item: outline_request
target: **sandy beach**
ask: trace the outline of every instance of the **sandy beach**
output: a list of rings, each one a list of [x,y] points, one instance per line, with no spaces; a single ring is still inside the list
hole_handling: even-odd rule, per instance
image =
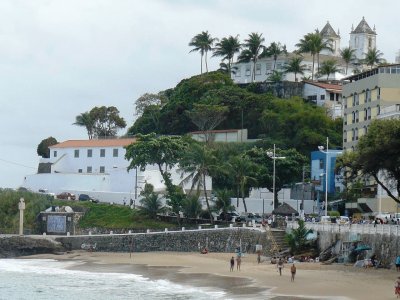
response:
[[[194,253],[159,252],[135,253],[110,253],[75,251],[61,255],[34,255],[26,258],[47,258],[59,260],[73,260],[83,262],[73,268],[95,272],[124,272],[140,274],[153,279],[166,279],[179,284],[221,289],[228,293],[228,298],[247,299],[375,299],[395,299],[394,292],[394,282],[399,275],[393,270],[356,268],[351,266],[339,265],[323,265],[319,263],[296,263],[297,271],[295,282],[290,281],[290,265],[286,264],[280,277],[276,267],[268,262],[257,263],[256,255],[245,255],[242,260],[241,271],[236,271],[236,264],[234,272],[230,272],[229,261],[234,253],[210,253],[206,254]]]

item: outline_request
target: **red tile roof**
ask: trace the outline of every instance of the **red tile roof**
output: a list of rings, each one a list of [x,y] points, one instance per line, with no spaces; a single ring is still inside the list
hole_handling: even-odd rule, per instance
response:
[[[126,138],[124,139],[102,139],[80,140],[68,140],[49,147],[50,148],[71,148],[92,147],[121,147],[126,146],[136,141],[136,139],[132,138]]]
[[[342,91],[342,85],[335,84],[331,84],[318,82],[308,81],[304,81],[304,83],[310,84],[327,90],[329,91],[333,91],[340,92]]]

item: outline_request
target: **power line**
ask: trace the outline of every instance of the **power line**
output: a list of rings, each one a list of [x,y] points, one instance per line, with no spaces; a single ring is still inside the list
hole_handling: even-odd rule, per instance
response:
[[[18,163],[6,160],[0,158],[0,161],[2,161],[6,163],[19,166],[31,169],[37,169],[34,167],[28,166]]]

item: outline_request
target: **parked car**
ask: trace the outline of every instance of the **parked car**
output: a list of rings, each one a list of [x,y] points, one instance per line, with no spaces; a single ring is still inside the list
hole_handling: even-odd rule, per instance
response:
[[[89,201],[94,203],[98,203],[100,201],[96,199],[95,199],[90,196],[86,194],[80,194],[78,198],[79,201]]]
[[[72,200],[76,200],[76,198],[75,194],[74,194],[67,192],[63,192],[57,195],[58,200],[59,199]]]
[[[245,223],[252,222],[254,219],[255,221],[255,217],[254,214],[250,213],[244,213],[240,215],[240,218],[241,222],[247,222]]]
[[[342,225],[346,224],[350,224],[350,220],[349,217],[345,216],[341,216],[337,218],[336,221],[337,224],[342,224]]]
[[[221,213],[217,218],[218,220],[225,221],[232,221],[234,217],[235,219],[235,220],[240,216],[235,212],[225,212],[227,213],[221,212]]]

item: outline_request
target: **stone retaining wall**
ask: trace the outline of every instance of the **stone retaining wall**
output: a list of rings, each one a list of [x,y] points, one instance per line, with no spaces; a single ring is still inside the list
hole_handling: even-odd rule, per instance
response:
[[[212,252],[234,252],[237,247],[241,244],[243,252],[254,253],[256,244],[261,244],[263,247],[263,252],[268,253],[271,244],[265,232],[258,229],[242,228],[225,228],[223,229],[214,229],[192,230],[169,232],[120,234],[98,235],[75,236],[57,237],[56,241],[60,242],[66,249],[71,250],[81,249],[82,244],[96,244],[96,251],[113,252],[132,252],[167,251],[196,252],[206,247]]]

